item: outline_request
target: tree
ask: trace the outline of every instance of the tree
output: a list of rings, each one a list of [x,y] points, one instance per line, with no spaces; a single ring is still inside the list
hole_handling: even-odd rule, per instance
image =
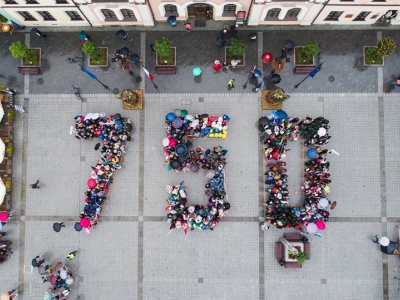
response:
[[[11,54],[14,58],[20,58],[22,59],[28,56],[28,49],[26,45],[19,41],[15,41],[17,42],[13,42],[9,47]]]
[[[101,55],[102,53],[100,49],[98,48],[96,44],[90,41],[86,41],[82,46],[82,52],[86,55],[91,58],[95,58]]]

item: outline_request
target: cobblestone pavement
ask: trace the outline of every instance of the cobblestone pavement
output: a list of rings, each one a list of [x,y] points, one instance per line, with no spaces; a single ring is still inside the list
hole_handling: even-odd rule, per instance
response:
[[[323,69],[314,79],[307,79],[283,106],[291,116],[323,116],[330,120],[332,140],[329,146],[339,152],[341,156],[331,156],[331,199],[339,201],[321,238],[311,237],[311,259],[299,270],[282,269],[275,260],[274,244],[287,230],[270,229],[267,233],[259,229],[258,217],[262,215],[261,199],[263,194],[261,148],[255,123],[268,112],[261,110],[259,95],[239,86],[229,93],[213,79],[230,75],[210,73],[185,93],[193,78],[189,72],[193,61],[193,44],[204,35],[204,42],[198,48],[199,61],[205,64],[204,71],[209,70],[218,50],[211,48],[216,32],[209,33],[209,46],[206,32],[150,32],[130,34],[129,47],[141,54],[147,67],[151,72],[154,59],[148,51],[151,41],[168,33],[171,39],[182,50],[182,61],[178,64],[178,75],[156,76],[159,94],[146,78],[144,111],[122,111],[120,103],[100,85],[65,61],[67,55],[80,53],[73,33],[63,34],[63,39],[52,39],[51,34],[42,49],[45,72],[38,76],[27,76],[27,93],[18,97],[17,102],[24,105],[28,113],[16,116],[13,164],[13,207],[17,214],[4,229],[14,242],[14,254],[2,266],[0,292],[19,285],[20,299],[41,300],[49,283],[42,284],[37,271],[30,268],[31,259],[42,252],[50,262],[63,261],[70,251],[78,249],[78,256],[67,265],[73,268],[75,281],[69,298],[86,300],[99,299],[273,299],[331,299],[397,299],[399,283],[393,271],[399,264],[397,257],[383,255],[371,241],[374,234],[387,236],[394,240],[399,237],[395,227],[399,222],[397,192],[398,187],[400,132],[399,104],[397,93],[383,94],[384,82],[395,76],[394,55],[386,60],[384,68],[351,69],[352,76],[341,78],[339,70],[345,59],[341,53],[335,66],[333,52],[322,51],[320,61],[332,67],[328,73],[336,78],[325,94],[318,91],[328,76]],[[170,232],[165,220],[165,185],[185,180],[189,188],[190,203],[202,203],[204,180],[201,174],[183,174],[166,171],[161,149],[165,115],[176,108],[186,108],[191,113],[228,114],[231,118],[227,140],[198,140],[202,147],[222,146],[228,149],[228,188],[231,212],[213,232]],[[100,153],[93,151],[95,141],[79,141],[69,134],[74,116],[96,111],[112,114],[119,112],[132,119],[135,126],[133,140],[130,144],[121,169],[116,177],[99,227],[90,234],[75,232],[73,226],[82,208],[87,178]],[[93,71],[112,89],[124,89],[128,83],[143,88],[144,82],[132,82],[132,77],[110,67]],[[107,32],[92,32],[92,39],[114,51],[124,45]],[[297,190],[302,166],[292,163],[293,170],[289,170],[289,187],[292,193]],[[16,60],[8,57],[3,43],[0,47],[4,57],[0,63],[10,67],[10,71],[0,81],[8,83]],[[271,53],[279,52],[281,41],[263,33],[262,46],[270,41]],[[363,39],[359,45],[376,43],[378,33],[374,31],[359,32]],[[297,82],[297,76],[289,74],[284,73],[281,86],[290,92],[290,87]],[[78,102],[69,91],[70,82],[81,86],[84,101]],[[51,229],[54,221],[65,221],[67,227],[57,234]],[[300,161],[299,146],[288,154],[288,161]],[[22,91],[25,77],[15,73],[15,86]],[[42,189],[33,190],[26,187],[39,178]],[[249,44],[249,53],[257,54],[266,49]],[[299,45],[311,38],[305,33],[296,37]],[[22,35],[5,36],[8,42],[24,39]],[[355,59],[359,48],[347,41]],[[31,39],[30,45],[40,46],[43,41]],[[335,30],[338,39],[347,37],[344,33]],[[245,82],[247,71],[237,70]],[[399,42],[399,37],[391,30],[390,34]],[[371,81],[372,87],[364,86],[364,81]],[[357,93],[359,84],[366,93]],[[43,84],[37,84],[38,78],[43,78]],[[259,60],[249,61],[260,66]],[[267,65],[263,73],[270,72]],[[134,73],[140,74],[137,65]],[[120,77],[109,76],[112,72]]]

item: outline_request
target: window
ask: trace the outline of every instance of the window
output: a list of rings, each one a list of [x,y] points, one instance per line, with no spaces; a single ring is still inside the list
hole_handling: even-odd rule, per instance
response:
[[[224,5],[224,8],[222,16],[235,16],[236,9],[236,5],[232,4],[227,4],[229,5]]]
[[[25,21],[37,21],[29,12],[25,11],[18,11],[19,14],[23,17]]]
[[[372,16],[371,19],[376,19],[379,15],[376,14]]]
[[[372,0],[372,2],[386,2],[386,0]]]
[[[17,2],[13,0],[5,0],[5,4],[17,4]]]
[[[68,1],[66,0],[56,0],[56,4],[68,4]]]
[[[296,21],[298,20],[297,16],[298,16],[301,10],[300,8],[294,8],[289,10],[288,10],[285,16],[284,20],[289,21]]]
[[[177,7],[175,5],[171,5],[167,4],[169,5],[164,5],[165,13],[166,18],[167,16],[176,15],[174,16],[179,16],[177,11]]]
[[[71,21],[82,20],[84,19],[80,16],[80,14],[75,11],[66,11],[67,15],[70,17]]]
[[[114,11],[107,9],[102,9],[101,11],[105,18],[105,21],[116,21],[118,20],[115,13],[114,12]]]
[[[126,21],[137,21],[137,20],[133,11],[129,9],[121,9],[121,12],[123,16],[123,20]]]
[[[38,13],[42,16],[44,21],[55,21],[56,19],[47,11],[38,11]]]
[[[40,4],[35,0],[26,0],[26,4]]]
[[[365,21],[365,18],[372,12],[363,11],[352,21]]]
[[[331,11],[325,19],[325,21],[338,21],[339,17],[342,15],[343,11]]]
[[[277,8],[272,9],[268,10],[267,14],[264,20],[267,21],[274,21],[278,20],[278,17],[281,11],[281,9]]]

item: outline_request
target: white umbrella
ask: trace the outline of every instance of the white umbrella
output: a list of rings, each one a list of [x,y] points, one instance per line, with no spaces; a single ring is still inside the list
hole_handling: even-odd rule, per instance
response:
[[[6,147],[2,139],[0,137],[0,163],[4,160]]]
[[[94,114],[95,113],[89,113],[85,116],[85,120],[90,119],[92,119]]]
[[[3,181],[4,180],[0,180],[0,206],[3,203],[5,195],[6,195],[6,188]]]
[[[386,237],[381,237],[379,240],[379,244],[383,246],[388,246],[390,242],[390,240]]]
[[[323,136],[327,133],[327,130],[325,129],[326,128],[320,127],[318,131],[318,135],[322,137]]]
[[[0,122],[4,116],[5,113],[3,107],[1,103],[0,104]]]

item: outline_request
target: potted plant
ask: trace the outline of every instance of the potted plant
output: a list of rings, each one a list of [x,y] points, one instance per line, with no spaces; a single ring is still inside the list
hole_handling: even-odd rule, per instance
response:
[[[90,41],[86,41],[82,46],[81,48],[83,53],[89,57],[89,61],[88,65],[91,66],[100,67],[104,67],[108,66],[108,47],[99,47],[94,43]]]
[[[8,144],[6,150],[6,151],[8,155],[12,156],[13,152],[13,146],[10,144]]]
[[[141,90],[137,90],[125,89],[119,94],[115,95],[115,98],[121,100],[123,103],[123,109],[135,110],[144,108],[143,107],[143,91]]]
[[[36,66],[40,67],[41,65],[41,48],[33,48],[29,49],[25,44],[19,41],[17,41],[12,43],[9,47],[11,54],[14,58],[21,58],[22,62],[22,66]]]
[[[233,60],[240,60],[240,62],[237,66],[244,66],[245,64],[245,52],[247,48],[247,45],[242,41],[238,39],[234,39],[229,47],[225,47],[225,62],[229,62]]]
[[[6,189],[10,189],[12,187],[12,183],[10,179],[7,179],[6,184],[5,182]]]
[[[388,37],[384,37],[382,40],[378,41],[377,46],[378,53],[383,57],[388,56],[393,54],[397,46],[395,41],[392,38]]]
[[[282,88],[276,87],[270,90],[269,91],[267,95],[267,101],[274,104],[277,103],[281,103],[286,100],[290,98],[291,97],[287,94],[285,92]]]
[[[157,53],[156,58],[156,66],[176,66],[176,47],[171,47],[170,41],[167,38],[163,37],[162,39],[158,40],[155,41],[154,45],[154,49]]]
[[[299,251],[297,255],[295,257],[297,261],[298,264],[301,265],[307,260],[309,259],[305,252],[301,251]]]
[[[299,46],[295,47],[294,52],[295,60],[294,64],[295,66],[304,65],[315,65],[315,56],[319,54],[320,52],[320,48],[319,44],[315,41],[310,41],[305,45],[307,46]]]

